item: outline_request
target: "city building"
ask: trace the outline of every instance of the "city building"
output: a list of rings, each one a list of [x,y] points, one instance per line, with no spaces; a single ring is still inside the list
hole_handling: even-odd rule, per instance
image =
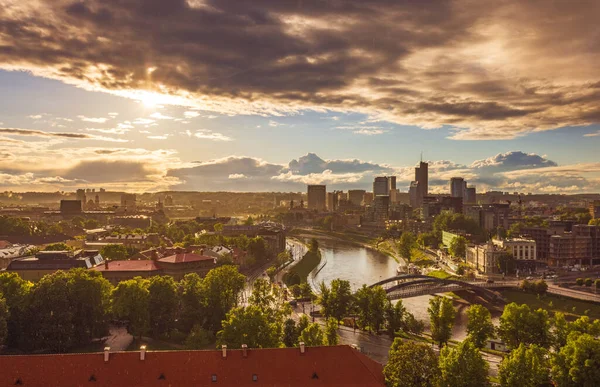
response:
[[[348,193],[348,200],[351,204],[353,206],[361,206],[363,202],[364,196],[367,192],[364,190],[349,190]]]
[[[41,251],[32,256],[12,260],[8,265],[5,271],[17,273],[23,280],[33,281],[37,281],[45,275],[54,273],[59,270],[66,271],[75,268],[81,268],[88,269],[96,267],[104,263],[103,257],[95,250],[85,251],[87,250],[78,250],[76,251]]]
[[[338,208],[338,191],[333,191],[335,192],[331,192],[327,193],[327,201],[326,206],[328,211],[333,212],[337,210]]]
[[[418,184],[418,193],[419,199],[429,195],[428,188],[428,163],[420,161],[419,167],[415,167],[415,180]]]
[[[127,227],[133,229],[139,228],[142,229],[146,229],[152,225],[152,220],[149,216],[145,215],[127,215],[125,216],[116,216],[110,219],[111,224]]]
[[[87,202],[86,199],[86,193],[85,189],[78,189],[76,192],[76,200],[78,200],[80,201],[82,206],[82,210],[86,210],[85,206]]]
[[[60,214],[64,216],[78,215],[82,213],[83,209],[82,204],[83,202],[80,200],[61,200],[60,203]]]
[[[389,218],[390,197],[383,195],[377,195],[374,199],[372,206],[373,210],[373,218],[374,222],[381,224],[386,222]]]
[[[460,236],[462,236],[458,233],[450,232],[446,231],[442,231],[442,242],[443,246],[447,248],[451,245],[452,241]]]
[[[498,261],[500,256],[506,252],[504,250],[496,246],[491,242],[481,245],[468,246],[466,250],[466,263],[472,267],[480,273],[485,274],[497,274],[501,272],[500,268],[498,268]]]
[[[388,191],[396,190],[397,189],[396,182],[396,176],[391,176],[389,177],[388,178]]]
[[[493,203],[495,204],[472,205],[465,205],[463,209],[466,216],[471,218],[478,222],[479,226],[487,231],[492,231],[500,227],[504,228],[506,230],[509,228],[508,223],[510,212],[510,205],[507,203]]]
[[[121,195],[121,199],[120,208],[121,211],[130,212],[135,212],[137,209],[137,199],[135,194],[130,194],[126,193]]]
[[[280,228],[276,227],[268,227],[260,225],[225,225],[222,232],[222,235],[227,236],[236,236],[245,235],[252,238],[259,236],[265,240],[268,248],[275,256],[286,249],[286,239],[284,231]]]
[[[420,207],[422,203],[422,198],[419,196],[420,194],[419,186],[417,181],[412,181],[410,185],[409,192],[409,194],[410,206],[415,209]]]
[[[36,246],[30,245],[21,245],[17,244],[13,245],[7,242],[8,243],[0,248],[0,270],[7,268],[10,262],[18,258],[26,256],[29,251]]]
[[[371,192],[365,192],[364,196],[363,197],[363,205],[366,206],[372,204],[374,196],[375,195]]]
[[[463,200],[464,204],[475,204],[477,203],[476,196],[476,187],[474,186],[467,186]]]
[[[387,177],[375,177],[373,184],[373,194],[375,197],[380,195],[389,196],[389,178]]]
[[[111,352],[108,346],[103,353],[46,354],[38,355],[2,355],[3,370],[0,374],[0,385],[5,386],[21,385],[26,386],[52,386],[91,385],[99,387],[118,386],[206,386],[210,385],[231,387],[244,386],[269,386],[304,387],[308,386],[337,387],[342,386],[385,387],[383,366],[356,349],[347,345],[310,347],[301,342],[297,348],[273,348],[251,349],[243,344],[241,349],[230,349],[225,346],[218,350],[147,351],[144,345],[139,351]]]
[[[308,190],[307,194],[308,198],[308,209],[322,211],[326,211],[326,185],[308,185]]]
[[[531,239],[517,238],[510,239],[500,240],[494,239],[493,244],[503,249],[512,255],[517,261],[535,260],[537,259],[536,244],[535,240]]]
[[[593,202],[589,204],[589,210],[590,216],[594,219],[600,218],[600,200],[594,200]]]
[[[100,245],[98,243],[106,245],[109,244],[120,244],[131,247],[142,248],[151,245],[157,245],[161,242],[158,233],[149,233],[147,234],[130,234],[108,235],[101,239],[99,239],[97,243],[93,245],[90,243],[86,243],[86,246],[92,246],[96,247]]]
[[[461,197],[461,198],[465,196],[466,187],[466,183],[464,179],[461,177],[452,177],[450,181],[450,185],[451,195],[453,197]]]

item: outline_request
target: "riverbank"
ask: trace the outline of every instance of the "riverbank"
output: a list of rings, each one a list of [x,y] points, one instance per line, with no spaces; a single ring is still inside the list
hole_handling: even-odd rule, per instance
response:
[[[296,284],[308,282],[308,275],[320,264],[321,260],[321,253],[318,251],[311,251],[309,250],[294,266],[290,268],[288,272],[283,277],[284,282],[289,286]]]

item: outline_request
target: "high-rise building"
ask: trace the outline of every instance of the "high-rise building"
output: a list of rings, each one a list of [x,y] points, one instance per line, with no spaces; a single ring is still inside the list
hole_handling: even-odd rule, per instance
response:
[[[454,197],[464,197],[465,193],[465,180],[461,177],[452,177],[450,181],[450,186],[451,196]]]
[[[415,168],[415,180],[418,184],[418,194],[421,199],[426,196],[428,196],[428,163],[421,161],[419,167]]]
[[[410,205],[412,208],[416,208],[420,207],[422,199],[419,195],[419,184],[417,181],[413,181],[410,185],[409,192]]]
[[[475,186],[467,186],[466,191],[465,189],[465,194],[463,202],[466,204],[475,204],[476,202],[476,190]]]
[[[337,210],[338,208],[339,199],[338,192],[328,192],[326,198],[327,196],[327,201],[326,206],[328,211],[333,212]]]
[[[82,204],[81,200],[61,200],[60,203],[60,213],[63,215],[67,215],[80,214],[82,211]]]
[[[137,207],[136,202],[136,195],[134,194],[122,194],[121,197],[121,208],[126,211],[129,212],[135,212]]]
[[[374,217],[374,221],[378,223],[385,223],[389,218],[389,207],[390,203],[389,196],[385,195],[376,195],[373,202]]]
[[[348,193],[348,199],[352,206],[361,206],[366,192],[365,190],[349,190]]]
[[[308,209],[313,209],[321,211],[325,211],[327,202],[326,197],[326,185],[308,185],[307,193],[308,199]]]
[[[369,205],[373,202],[374,194],[371,192],[365,192],[365,193],[363,197],[363,203],[365,206]]]
[[[81,202],[82,210],[85,210],[85,206],[87,202],[86,199],[86,193],[85,189],[77,189],[76,194],[76,200],[78,200]]]
[[[600,200],[594,200],[589,206],[589,212],[592,219],[600,218]]]
[[[373,183],[373,192],[374,196],[387,195],[385,196],[389,195],[389,186],[388,177],[376,177]]]
[[[396,189],[396,176],[389,176],[388,179],[388,190],[391,191]]]

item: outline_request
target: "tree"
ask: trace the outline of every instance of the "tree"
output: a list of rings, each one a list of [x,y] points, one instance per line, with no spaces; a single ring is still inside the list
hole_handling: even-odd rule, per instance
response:
[[[483,348],[488,339],[494,336],[494,326],[491,320],[491,315],[488,309],[481,305],[476,304],[469,307],[467,311],[468,322],[467,325],[467,334],[477,348]]]
[[[500,272],[510,275],[515,273],[516,269],[516,261],[513,255],[509,253],[501,253],[498,257],[496,264]]]
[[[25,331],[27,325],[25,317],[25,313],[30,291],[33,284],[22,279],[17,273],[7,272],[0,272],[0,291],[4,296],[8,312],[7,327],[8,332],[7,335],[6,344],[11,347],[17,347],[21,345],[27,337]]]
[[[56,243],[47,245],[44,249],[44,251],[68,251],[72,250],[66,243],[60,242],[61,243]]]
[[[330,318],[326,320],[325,332],[325,336],[326,344],[330,346],[338,345],[339,341],[339,337],[337,332],[338,326],[338,324],[336,320],[332,318]]]
[[[335,279],[331,283],[329,289],[323,282],[321,285],[321,295],[317,302],[322,306],[323,314],[327,317],[333,317],[339,322],[342,318],[348,315],[352,304],[353,298],[349,281],[345,280]]]
[[[222,266],[211,270],[207,275],[202,282],[203,291],[206,301],[206,308],[207,326],[204,327],[214,332],[220,330],[221,324],[230,310],[238,304],[239,297],[245,286],[245,276],[239,273],[237,267],[233,266]]]
[[[582,278],[577,278],[576,281],[576,285],[581,286],[585,285],[584,284],[584,279]]]
[[[0,291],[0,347],[5,343],[8,333],[8,327],[9,313],[6,300]]]
[[[511,348],[517,348],[521,343],[526,344],[536,344],[542,347],[547,347],[550,342],[549,323],[548,312],[540,308],[533,312],[527,304],[519,305],[512,303],[505,306],[503,313],[500,319],[498,334],[503,341]]]
[[[258,278],[253,284],[252,293],[249,299],[249,303],[257,306],[265,313],[271,310],[275,307],[275,298],[272,291],[272,287],[271,282],[267,280],[262,278]]]
[[[222,323],[222,330],[217,333],[217,340],[220,345],[226,344],[231,348],[241,348],[241,344],[246,344],[250,348],[275,348],[281,346],[282,328],[280,321],[272,321],[267,314],[262,311],[261,308],[255,305],[251,305],[247,307],[241,307],[235,308],[228,312],[226,318]]]
[[[307,315],[306,314],[302,314],[298,320],[297,329],[297,331],[298,337],[302,331],[307,328],[310,323],[310,321]]]
[[[181,292],[181,317],[180,319],[181,327],[184,331],[188,332],[197,324],[203,325],[205,321],[206,299],[204,289],[202,285],[202,280],[197,273],[187,273],[184,277],[180,284]]]
[[[314,346],[321,346],[325,345],[325,338],[321,329],[318,323],[310,323],[300,334],[299,341],[304,343],[307,347]]]
[[[254,220],[251,216],[247,216],[249,217],[244,221],[244,225],[246,225],[250,226],[254,224]]]
[[[149,307],[149,281],[140,277],[135,277],[133,279],[119,282],[118,286],[113,291],[111,295],[113,312],[116,318],[128,321],[128,331],[133,335],[139,337],[140,341],[143,334],[147,333],[150,324]]]
[[[294,347],[298,342],[299,333],[296,326],[295,320],[291,318],[287,318],[284,323],[283,334],[283,342],[286,347]]]
[[[212,335],[209,332],[202,328],[201,324],[196,324],[192,329],[186,339],[184,344],[186,349],[195,350],[205,349],[212,341],[213,339]]]
[[[390,348],[388,361],[383,371],[387,387],[412,387],[435,386],[438,374],[438,360],[434,352],[429,345],[410,341],[404,341],[397,337]]]
[[[317,239],[313,238],[310,242],[309,249],[310,252],[317,253],[319,250],[319,243]]]
[[[392,340],[395,336],[395,332],[402,328],[406,328],[404,323],[405,323],[406,308],[404,307],[401,299],[399,299],[394,306],[389,300],[385,312],[388,330],[388,334]]]
[[[213,227],[215,232],[217,233],[221,233],[223,231],[224,227],[225,226],[221,223],[216,223]]]
[[[355,308],[358,315],[358,324],[364,329],[379,332],[385,321],[386,308],[389,302],[384,289],[379,286],[371,288],[364,285],[355,293],[354,300]]]
[[[399,254],[409,262],[410,262],[412,255],[412,250],[416,245],[416,239],[413,233],[409,232],[403,232],[398,243],[398,248]]]
[[[409,332],[415,335],[420,335],[423,333],[424,329],[424,322],[420,320],[417,320],[412,313],[407,312],[405,316],[404,323],[405,329]]]
[[[174,327],[179,304],[179,300],[177,288],[177,285],[172,276],[155,276],[149,279],[148,292],[149,292],[148,299],[149,316],[150,332],[155,338],[169,333]]]
[[[125,260],[129,258],[129,253],[127,249],[124,245],[114,244],[110,244],[101,248],[100,253],[104,259],[115,260]]]
[[[498,372],[501,386],[506,387],[532,387],[545,386],[549,385],[549,373],[548,354],[547,350],[536,345],[528,347],[521,343],[518,347],[502,360]]]
[[[467,240],[463,236],[460,236],[453,238],[449,246],[449,252],[453,257],[462,258],[464,259],[466,254]]]
[[[453,326],[456,313],[452,304],[452,300],[444,297],[436,296],[431,299],[430,298],[428,311],[430,318],[431,332],[432,338],[440,347],[448,342],[451,336]]]
[[[489,365],[482,357],[479,351],[470,340],[465,340],[454,348],[447,347],[442,348],[439,359],[440,375],[440,385],[451,387],[470,387],[489,386],[488,375]]]
[[[566,344],[551,360],[551,370],[552,378],[556,386],[560,387],[591,386],[597,386],[600,380],[600,341],[592,336],[587,334],[581,335],[570,335]]]
[[[586,287],[591,287],[593,283],[593,280],[590,278],[586,278],[584,283]]]

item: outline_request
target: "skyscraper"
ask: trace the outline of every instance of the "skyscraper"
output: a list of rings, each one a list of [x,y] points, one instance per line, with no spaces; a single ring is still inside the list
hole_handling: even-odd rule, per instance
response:
[[[415,168],[415,181],[418,182],[419,189],[419,193],[420,199],[428,195],[428,163],[421,161],[419,167]]]
[[[465,189],[465,194],[463,202],[466,204],[475,204],[476,202],[476,187],[474,186],[467,186],[466,191]]]
[[[419,199],[419,191],[418,182],[416,181],[412,181],[409,190],[410,206],[414,208],[416,208],[420,207],[421,202]]]
[[[374,196],[387,195],[385,196],[389,195],[389,184],[388,177],[377,177],[374,179],[373,186],[373,192]]]
[[[388,179],[388,190],[391,191],[396,189],[396,176],[389,176]]]
[[[308,209],[315,209],[319,211],[325,211],[327,202],[326,197],[326,185],[308,185],[307,193],[308,197]]]
[[[452,177],[450,181],[450,186],[451,196],[454,197],[464,197],[465,194],[466,184],[465,180],[461,177]]]
[[[364,196],[366,192],[365,190],[349,190],[348,193],[348,199],[350,203],[354,206],[361,206],[363,201]]]

